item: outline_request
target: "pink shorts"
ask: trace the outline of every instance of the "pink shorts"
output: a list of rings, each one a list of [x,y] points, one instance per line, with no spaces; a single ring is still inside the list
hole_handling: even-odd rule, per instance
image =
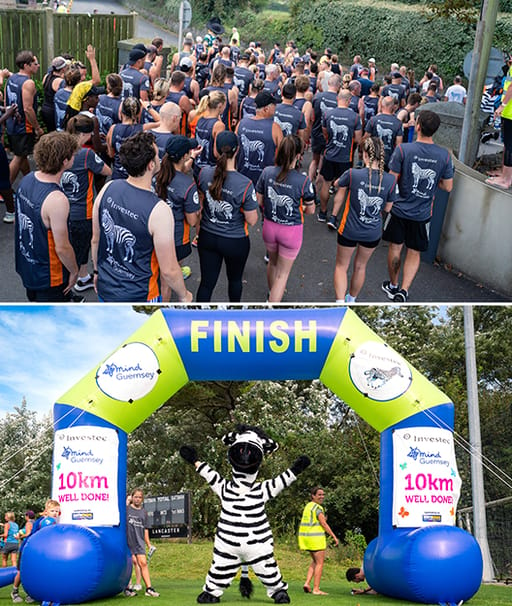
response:
[[[263,223],[262,236],[268,252],[276,252],[284,258],[294,260],[297,256],[302,246],[303,234],[303,224],[290,226],[278,224],[265,218]]]

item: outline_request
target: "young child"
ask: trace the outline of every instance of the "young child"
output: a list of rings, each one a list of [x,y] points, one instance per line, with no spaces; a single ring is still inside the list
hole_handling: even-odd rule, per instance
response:
[[[3,537],[4,545],[2,551],[2,566],[6,568],[9,554],[10,554],[12,566],[16,566],[17,562],[17,557],[19,546],[19,542],[16,536],[19,530],[19,526],[15,521],[15,514],[11,511],[5,512],[5,522],[3,530]]]
[[[48,499],[45,504],[45,508],[40,517],[31,524],[30,531],[29,528],[29,519],[25,527],[25,539],[29,534],[33,534],[37,531],[46,526],[49,526],[57,523],[60,512],[60,506],[59,502],[52,499]],[[13,603],[18,603],[23,602],[23,598],[19,594],[19,587],[21,583],[21,579],[19,570],[23,551],[26,541],[23,541],[21,545],[18,561],[18,571],[14,580],[11,596]],[[28,511],[25,517],[33,520],[34,515],[32,511]],[[28,604],[34,601],[28,594],[25,600]],[[29,514],[33,514],[31,519]]]
[[[151,546],[149,541],[148,522],[148,516],[146,511],[143,507],[143,500],[144,498],[142,489],[135,489],[132,493],[127,502],[127,537],[128,547],[132,555],[132,561],[135,569],[136,579],[136,584],[130,587],[125,590],[125,595],[130,596],[136,595],[136,591],[141,589],[141,576],[144,581],[146,588],[145,595],[151,597],[159,597],[160,594],[152,587],[150,578],[148,565],[146,557],[146,544],[150,550]]]

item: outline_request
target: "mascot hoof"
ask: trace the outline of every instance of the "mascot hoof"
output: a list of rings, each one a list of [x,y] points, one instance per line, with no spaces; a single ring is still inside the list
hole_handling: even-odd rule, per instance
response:
[[[197,598],[197,603],[204,604],[220,603],[220,598],[213,595],[205,591],[203,591]]]
[[[243,598],[250,598],[253,592],[253,585],[250,579],[246,577],[241,577],[239,585],[239,589],[240,593]]]
[[[274,595],[273,593],[272,598],[276,604],[286,604],[290,603],[290,598],[286,590],[279,590]]]

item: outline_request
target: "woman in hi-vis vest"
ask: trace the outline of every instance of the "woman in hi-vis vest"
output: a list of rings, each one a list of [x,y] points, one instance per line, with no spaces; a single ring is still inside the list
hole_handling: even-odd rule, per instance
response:
[[[311,500],[304,508],[298,534],[298,543],[301,550],[309,551],[312,560],[307,573],[306,581],[303,588],[306,593],[312,593],[315,595],[328,595],[320,589],[320,584],[325,556],[326,544],[326,539],[325,532],[332,537],[337,547],[339,543],[338,539],[327,523],[323,506],[322,506],[325,496],[324,490],[316,485],[311,491]],[[311,590],[311,582],[313,579],[313,590]]]

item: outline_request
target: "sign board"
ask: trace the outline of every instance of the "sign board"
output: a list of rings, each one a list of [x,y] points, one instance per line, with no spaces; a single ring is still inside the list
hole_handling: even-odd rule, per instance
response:
[[[188,0],[184,0],[181,2],[180,9],[181,15],[180,15],[182,23],[183,28],[187,28],[190,24],[192,19],[192,8],[190,3]]]
[[[490,51],[489,61],[486,73],[485,85],[491,85],[497,75],[502,74],[502,67],[505,63],[505,59],[502,51],[494,47],[492,47]],[[473,51],[470,51],[465,57],[463,67],[464,75],[469,79],[472,61]]]
[[[393,460],[394,474],[393,497],[393,526],[398,527],[422,527],[435,524],[455,525],[456,507],[460,496],[461,480],[457,469],[452,431],[429,427],[411,427],[404,429],[396,429],[393,433]]]
[[[144,509],[148,512],[149,530],[149,534],[150,538],[190,538],[191,532],[190,497],[190,493],[179,493],[166,496],[145,497],[144,502]]]
[[[112,526],[119,525],[120,519],[118,504],[118,459],[119,441],[117,431],[109,428],[90,426],[76,426],[56,431],[54,441],[53,480],[52,497],[61,504],[60,523],[76,524],[84,526]]]

